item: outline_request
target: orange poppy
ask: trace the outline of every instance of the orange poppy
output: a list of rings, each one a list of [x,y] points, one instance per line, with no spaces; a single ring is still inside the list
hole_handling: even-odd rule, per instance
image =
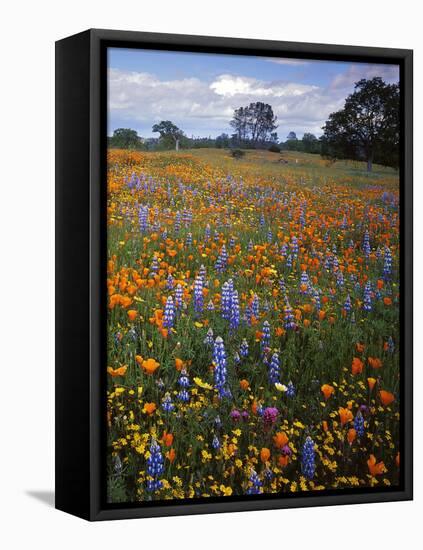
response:
[[[325,400],[327,400],[333,395],[335,391],[334,387],[328,384],[325,384],[321,386],[321,390],[324,396]]]
[[[350,428],[348,431],[347,435],[347,439],[350,445],[352,444],[356,437],[357,433],[355,429],[354,428]]]
[[[127,313],[128,318],[130,321],[134,321],[137,317],[137,311],[132,309],[130,310],[128,310]]]
[[[179,358],[175,358],[175,366],[176,370],[181,371],[184,365],[184,361],[183,360]]]
[[[327,432],[328,430],[328,423],[325,419],[323,422],[322,420],[322,427],[324,432]]]
[[[149,403],[145,403],[144,406],[143,411],[147,413],[149,415],[153,414],[156,409],[157,408],[155,403],[153,402]]]
[[[176,452],[175,452],[174,448],[171,448],[165,455],[168,460],[172,463],[174,462],[176,456]]]
[[[247,390],[249,387],[249,383],[246,379],[242,379],[240,382],[240,386],[242,390]]]
[[[369,357],[368,358],[368,362],[372,368],[376,368],[374,369],[381,368],[382,366],[382,362],[379,358]]]
[[[367,380],[370,391],[372,391],[377,381],[375,378],[369,377]]]
[[[269,449],[267,448],[262,448],[260,452],[260,458],[263,463],[267,462],[269,459],[271,454]]]
[[[380,398],[383,406],[388,406],[395,400],[395,396],[390,392],[384,390],[380,390],[379,393]]]
[[[281,432],[277,432],[273,438],[274,443],[275,447],[279,449],[283,448],[287,444],[289,440],[287,434],[283,431]]]
[[[163,444],[167,447],[171,447],[173,443],[174,438],[173,434],[169,433],[167,433],[166,430],[163,434],[162,440]]]
[[[108,366],[107,371],[112,377],[123,376],[124,376],[126,372],[128,367],[125,365],[115,369],[111,368],[113,367],[109,367]]]
[[[142,362],[142,367],[145,371],[146,373],[150,375],[152,374],[159,368],[160,364],[152,358],[147,359]]]
[[[342,426],[353,420],[353,416],[352,412],[348,409],[346,408],[340,407],[338,412],[339,412],[340,421]]]
[[[386,472],[387,470],[385,466],[383,461],[377,463],[376,460],[375,455],[371,454],[367,462],[370,474],[373,476],[380,475]]]
[[[396,466],[399,467],[400,465],[400,452],[398,452],[395,459]]]
[[[352,374],[355,375],[360,374],[362,373],[364,364],[363,363],[359,358],[355,357],[354,357],[352,361]]]
[[[287,455],[280,455],[278,459],[278,462],[281,467],[286,467],[289,461],[289,456]]]

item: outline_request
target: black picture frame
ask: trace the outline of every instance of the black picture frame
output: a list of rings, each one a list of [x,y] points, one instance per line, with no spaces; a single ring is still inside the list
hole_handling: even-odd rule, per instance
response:
[[[56,385],[56,508],[88,520],[99,520],[333,505],[412,500],[412,439],[413,423],[412,362],[413,358],[412,313],[412,194],[413,130],[412,125],[413,55],[411,50],[270,41],[91,29],[56,42]],[[106,48],[113,46],[162,50],[305,58],[399,64],[401,92],[400,242],[401,250],[401,416],[402,420],[401,449],[401,483],[398,488],[328,491],[285,497],[261,495],[257,498],[243,497],[111,505],[105,503],[105,387],[106,255],[106,193],[104,184],[106,180]]]

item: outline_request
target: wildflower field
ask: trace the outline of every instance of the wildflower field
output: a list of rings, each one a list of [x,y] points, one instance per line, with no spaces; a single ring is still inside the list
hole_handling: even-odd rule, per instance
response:
[[[397,172],[376,166],[373,174],[366,174],[363,163],[342,161],[329,164],[316,154],[284,153],[284,162],[268,151],[250,151],[238,162],[223,150],[209,149],[174,152],[140,152],[112,149],[108,151],[108,238],[107,489],[109,503],[175,499],[219,497],[397,485],[399,481],[399,188]]]

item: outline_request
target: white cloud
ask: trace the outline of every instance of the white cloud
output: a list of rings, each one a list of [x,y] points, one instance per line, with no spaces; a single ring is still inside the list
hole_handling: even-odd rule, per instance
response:
[[[354,64],[349,66],[346,71],[335,76],[330,85],[333,90],[352,89],[356,82],[363,78],[370,79],[376,76],[381,77],[386,83],[394,83],[399,81],[399,67],[395,65],[369,64]]]
[[[322,133],[321,128],[331,113],[342,108],[346,95],[352,92],[354,83],[361,78],[378,75],[389,81],[394,81],[397,77],[396,68],[391,66],[357,65],[350,66],[345,72],[335,76],[327,87],[322,87],[295,82],[277,81],[267,81],[231,74],[221,74],[210,83],[193,77],[170,80],[163,80],[150,73],[125,71],[116,69],[109,69],[109,106],[111,123],[110,130],[115,129],[117,124],[135,128],[142,136],[150,136],[152,125],[161,120],[171,120],[185,131],[189,135],[215,135],[231,131],[229,123],[235,109],[254,101],[263,101],[271,104],[278,119],[278,134],[283,140],[289,131],[293,130],[300,136],[305,132],[311,132],[318,135]]]
[[[258,97],[292,97],[304,94],[319,88],[316,86],[293,83],[275,82],[267,82],[251,78],[228,75],[220,75],[209,87],[217,94],[226,97],[232,97],[238,95],[254,95]]]

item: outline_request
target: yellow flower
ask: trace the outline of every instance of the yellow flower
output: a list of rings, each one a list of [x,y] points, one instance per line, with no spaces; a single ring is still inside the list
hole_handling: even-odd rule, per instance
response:
[[[194,377],[194,383],[197,385],[201,388],[210,390],[213,389],[213,388],[214,387],[207,383],[202,381],[202,379],[198,377]]]

